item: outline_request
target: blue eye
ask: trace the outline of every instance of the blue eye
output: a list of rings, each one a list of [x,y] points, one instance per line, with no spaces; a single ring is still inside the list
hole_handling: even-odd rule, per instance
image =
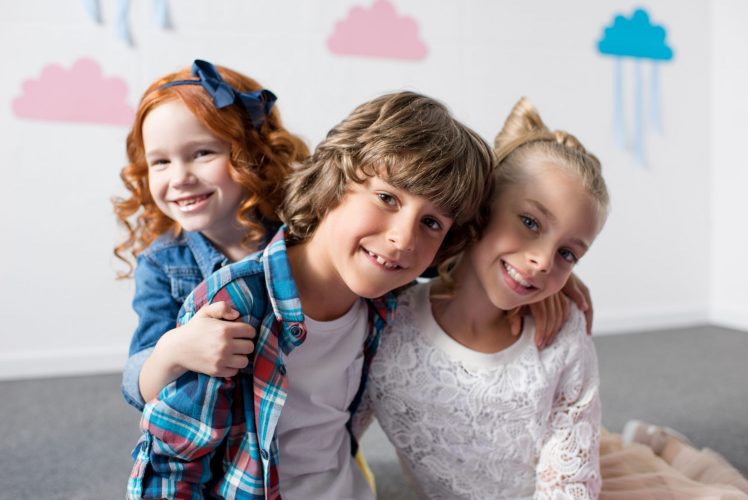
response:
[[[523,215],[521,215],[520,218],[521,222],[530,230],[535,232],[539,230],[539,225],[537,221],[531,217]]]
[[[574,253],[567,249],[561,249],[560,248],[559,253],[564,260],[570,263],[574,264],[578,262],[578,259]]]

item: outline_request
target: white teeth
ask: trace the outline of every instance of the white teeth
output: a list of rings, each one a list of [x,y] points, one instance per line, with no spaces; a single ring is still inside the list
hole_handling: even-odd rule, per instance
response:
[[[521,275],[512,267],[508,263],[504,263],[504,266],[507,272],[512,279],[524,287],[528,288],[532,287],[532,284],[523,279]]]
[[[175,202],[181,210],[186,212],[192,210],[197,203],[207,199],[210,195],[201,195],[193,197],[187,199],[177,200]]]
[[[391,263],[387,261],[382,257],[372,252],[367,250],[367,253],[372,257],[374,257],[377,262],[381,265],[388,269],[394,269],[398,267],[397,264]]]

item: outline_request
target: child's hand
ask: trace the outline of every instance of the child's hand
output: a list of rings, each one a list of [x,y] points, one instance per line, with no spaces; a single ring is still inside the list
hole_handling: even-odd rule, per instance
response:
[[[533,303],[523,307],[518,314],[512,314],[509,320],[512,334],[516,336],[521,333],[522,327],[522,317],[528,308],[534,320],[535,326],[535,342],[538,348],[542,349],[549,344],[560,330],[565,322],[568,318],[568,305],[567,300],[561,292],[559,292],[541,301]]]
[[[588,287],[574,274],[572,273],[569,277],[565,285],[561,291],[572,300],[585,315],[587,331],[587,335],[591,335],[592,329],[593,309],[591,303],[591,299]]]
[[[239,316],[239,312],[235,310],[226,302],[219,302],[203,306],[188,323],[170,332],[168,349],[173,353],[175,363],[187,370],[218,377],[232,377],[241,369],[247,366],[249,362],[248,356],[254,349],[253,339],[256,333],[254,327],[242,322],[234,322]]]

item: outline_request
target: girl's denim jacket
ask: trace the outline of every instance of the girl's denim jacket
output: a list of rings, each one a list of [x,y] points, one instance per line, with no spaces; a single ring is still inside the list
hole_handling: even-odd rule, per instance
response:
[[[138,324],[131,341],[128,360],[123,371],[122,391],[126,401],[141,411],[145,405],[139,389],[139,375],[144,362],[150,355],[156,343],[163,334],[176,327],[178,313],[185,299],[196,286],[214,272],[228,263],[228,259],[201,234],[196,232],[181,231],[178,235],[167,233],[160,237],[138,256],[134,273],[135,285],[135,295],[133,301],[133,307],[138,316]]]

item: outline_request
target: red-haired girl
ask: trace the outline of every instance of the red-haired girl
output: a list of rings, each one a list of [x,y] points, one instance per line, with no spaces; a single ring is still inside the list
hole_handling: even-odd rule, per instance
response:
[[[196,285],[224,265],[240,259],[263,246],[279,224],[275,211],[282,199],[282,185],[293,163],[309,155],[305,143],[283,127],[273,93],[262,88],[256,81],[233,70],[196,59],[192,67],[158,78],[143,94],[127,143],[128,162],[120,175],[131,196],[113,199],[116,216],[128,231],[128,238],[113,251],[131,267],[124,276],[133,276],[133,266],[128,257],[135,258],[134,274],[136,290],[133,305],[139,320],[131,342],[122,388],[126,401],[140,409],[169,382],[188,370],[222,377],[231,376],[247,365],[252,343],[253,328],[241,322],[232,322],[239,314],[220,303],[204,308],[190,323],[175,329],[177,314],[185,298]]]

